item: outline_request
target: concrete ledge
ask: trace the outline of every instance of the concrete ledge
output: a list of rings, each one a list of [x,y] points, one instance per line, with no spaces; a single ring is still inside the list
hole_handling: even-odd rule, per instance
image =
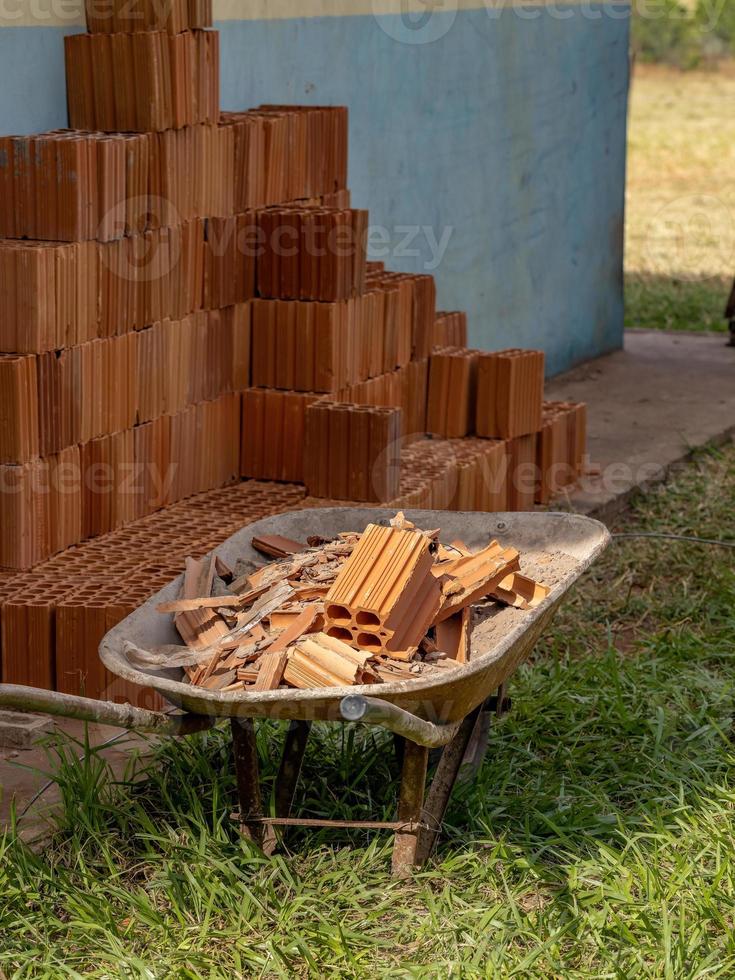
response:
[[[626,331],[625,349],[589,362],[550,381],[547,387],[550,400],[586,401],[589,405],[589,442],[590,472],[563,503],[572,510],[610,521],[626,506],[633,494],[665,479],[673,467],[687,459],[695,449],[728,441],[735,433],[735,348],[727,347],[728,335],[637,330]]]
[[[12,712],[0,711],[0,748],[20,751],[31,749],[40,738],[52,732],[54,728],[54,723],[52,719],[45,716],[34,715]]]

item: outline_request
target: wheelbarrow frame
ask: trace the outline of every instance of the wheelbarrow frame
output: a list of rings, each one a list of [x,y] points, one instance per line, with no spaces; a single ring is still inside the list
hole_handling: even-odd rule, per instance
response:
[[[45,713],[180,737],[206,729],[225,717],[231,723],[242,832],[269,854],[276,848],[276,827],[301,826],[354,827],[395,831],[393,872],[402,876],[427,859],[435,845],[453,789],[470,745],[478,766],[486,749],[491,715],[505,712],[505,685],[531,651],[575,582],[606,548],[611,537],[602,523],[570,514],[474,514],[417,510],[406,515],[422,529],[441,528],[445,543],[460,538],[471,548],[481,548],[493,537],[520,550],[524,567],[534,574],[534,559],[556,551],[575,561],[539,608],[529,611],[505,610],[509,627],[488,650],[474,647],[470,662],[447,672],[445,676],[359,687],[309,691],[248,692],[229,694],[203,691],[183,682],[182,670],[141,671],[127,659],[131,648],[149,648],[178,641],[172,617],[158,615],[156,606],[179,595],[181,576],[106,635],[100,647],[100,657],[111,672],[139,685],[151,687],[185,713],[173,714],[0,684],[0,707]],[[290,816],[312,723],[316,720],[371,724],[393,732],[402,769],[397,819],[391,822],[307,820]],[[240,558],[264,561],[251,547],[252,537],[278,533],[301,541],[314,534],[328,538],[394,516],[393,510],[369,508],[329,508],[285,513],[250,525],[215,550],[230,565]],[[260,716],[290,721],[275,787],[275,817],[263,813],[254,719]],[[444,749],[427,796],[425,785],[431,749]]]

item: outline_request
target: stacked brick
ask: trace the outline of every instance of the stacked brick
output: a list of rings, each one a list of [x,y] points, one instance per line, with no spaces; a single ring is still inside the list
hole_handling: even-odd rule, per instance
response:
[[[96,655],[102,635],[182,570],[185,557],[203,555],[247,523],[294,507],[356,502],[461,510],[520,510],[567,487],[581,472],[586,434],[585,406],[543,403],[543,354],[518,350],[487,354],[467,348],[467,315],[436,312],[436,286],[432,276],[391,272],[367,258],[368,213],[352,207],[347,186],[348,116],[344,107],[266,105],[242,112],[219,113],[219,41],[212,25],[211,0],[115,0],[103,7],[88,0],[88,33],[65,39],[70,129],[0,141],[0,559],[0,592],[1,680],[142,703],[153,699],[108,676]],[[530,478],[519,488],[516,472],[528,468]]]
[[[211,31],[210,0],[176,0],[164,8],[148,0],[88,6],[88,34],[65,39],[71,130],[0,140],[0,301],[5,312],[0,329],[0,567],[26,570],[72,544],[106,533],[194,493],[230,483],[240,475],[243,409],[251,431],[247,392],[251,391],[251,307],[258,280],[271,283],[269,295],[282,296],[281,273],[296,269],[279,255],[273,235],[258,238],[277,212],[281,226],[296,219],[306,239],[335,231],[341,251],[329,245],[324,281],[316,264],[302,284],[316,299],[361,296],[365,291],[367,212],[350,211],[347,187],[347,112],[344,108],[267,106],[219,119],[218,33]],[[281,457],[263,469],[284,480],[301,477]],[[355,380],[349,372],[334,383]]]
[[[146,132],[179,129],[200,123],[217,124],[219,116],[219,32],[197,29],[173,34],[166,31],[144,31],[132,33],[78,34],[65,37],[67,91],[70,123],[73,128],[111,132]]]
[[[124,4],[116,4],[101,3],[97,0],[86,0],[85,5],[88,30],[90,34],[131,33],[150,31],[166,31],[172,34],[177,34],[189,30],[212,27],[212,0],[168,0],[163,4],[158,0],[129,0]]]
[[[427,427],[432,434],[447,438],[463,438],[474,430],[474,410],[476,405],[478,352],[461,348],[445,348],[436,351],[431,355],[427,419]]]
[[[156,707],[154,695],[121,682],[105,671],[97,653],[103,635],[183,571],[188,556],[202,557],[248,523],[301,506],[304,494],[301,487],[253,483],[242,483],[225,489],[203,493],[97,540],[72,548],[23,574],[0,576],[0,679],[7,683],[26,684],[62,691]]]
[[[536,492],[536,503],[548,504],[553,496],[573,486],[582,474],[587,440],[587,409],[585,404],[557,402],[545,402],[543,406],[542,427],[538,437],[537,461],[538,482]]]
[[[376,287],[345,302],[308,303],[285,300],[256,300],[253,305],[253,385],[329,393],[390,373],[411,362],[411,318],[398,321],[390,315],[388,292]]]
[[[391,293],[391,308],[395,317],[408,316],[411,322],[412,344],[412,358],[418,360],[427,358],[432,351],[436,317],[436,283],[431,275],[411,275],[386,271],[383,267],[371,263],[368,267],[368,283]]]
[[[468,347],[468,324],[466,312],[437,312],[433,330],[433,349]]]
[[[2,496],[2,523],[0,527],[0,568],[28,570],[51,556],[79,542],[125,524],[193,494],[235,481],[239,467],[240,397],[235,393],[197,404],[173,416],[165,415],[129,430],[107,435],[19,465],[0,466],[0,492]]]
[[[402,475],[399,496],[394,503],[402,507],[462,511],[491,512],[508,510],[508,475],[509,463],[506,445],[503,441],[496,441],[467,438],[444,440],[422,439],[405,448],[402,454]]]
[[[348,113],[345,107],[262,106],[258,109],[241,112],[221,112],[220,125],[233,131],[234,137],[235,171],[234,195],[236,213],[299,201],[307,203],[326,198],[324,203],[331,207],[349,207],[347,189],[348,143]]]
[[[407,444],[415,439],[420,438],[427,432],[427,404],[429,369],[429,359],[414,360],[398,369],[349,386],[334,396],[336,401],[351,402],[358,404],[400,408],[402,412],[401,419],[401,436],[403,444]]]
[[[320,302],[343,302],[364,293],[365,287],[368,213],[360,210],[289,206],[272,208],[259,212],[258,234],[261,250],[257,264],[257,294],[263,298],[302,300]]]
[[[240,450],[240,474],[244,477],[252,476],[259,479],[281,481],[288,483],[302,483],[304,478],[304,442],[307,408],[321,397],[315,393],[262,388],[250,388],[242,394],[242,440]]]
[[[305,482],[314,496],[326,498],[379,503],[392,500],[398,495],[400,484],[400,452],[401,410],[396,408],[367,406],[321,400],[307,408],[304,442]]]
[[[399,447],[392,455],[392,472],[398,474],[400,486],[397,496],[384,495],[378,499],[396,506],[464,510],[530,510],[576,482],[582,472],[586,441],[586,406],[573,404],[544,402],[544,353],[514,349],[490,354],[460,346],[442,346],[442,341],[466,336],[466,318],[463,314],[436,314],[437,328],[433,334],[434,348],[429,360],[413,360],[398,370],[354,384],[328,399],[335,402],[401,407],[403,420]],[[342,480],[325,485],[322,471],[305,463],[310,506],[327,497],[332,504],[359,500],[363,497],[339,497],[344,487]],[[384,485],[384,478],[377,472],[377,485]]]
[[[0,533],[0,567],[26,568],[94,532],[99,522],[87,511],[96,506],[118,515],[111,526],[150,511],[158,498],[139,486],[141,473],[165,483],[172,472],[174,499],[235,479],[239,470],[239,453],[233,451],[240,439],[240,392],[249,384],[250,306],[243,304],[225,309],[192,315],[180,321],[163,321],[141,331],[36,355],[0,355],[0,504],[3,518]],[[208,465],[200,454],[195,474],[185,474],[198,434],[205,431],[210,438],[203,447],[214,458]],[[57,494],[74,518],[68,523],[69,534],[58,532]],[[34,530],[21,535],[17,553],[11,517]],[[130,484],[139,488],[127,509],[115,498],[130,493]],[[108,485],[102,486],[88,467],[108,470]],[[54,535],[48,534],[35,515],[47,512]],[[65,475],[63,486],[57,487],[59,467]],[[109,467],[96,456],[111,454]]]
[[[478,360],[476,423],[477,434],[484,437],[511,439],[537,432],[541,429],[544,379],[544,352],[513,349],[496,353],[482,354]]]

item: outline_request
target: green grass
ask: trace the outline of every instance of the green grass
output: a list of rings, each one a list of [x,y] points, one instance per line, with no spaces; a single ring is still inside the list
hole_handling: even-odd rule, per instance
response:
[[[690,331],[726,331],[728,326],[723,314],[732,284],[731,280],[726,281],[720,277],[683,281],[675,278],[650,274],[628,273],[625,280],[626,327]]]
[[[486,762],[474,786],[463,785],[453,801],[441,849],[432,865],[406,883],[389,878],[389,844],[380,834],[303,833],[291,839],[290,855],[266,861],[233,833],[234,789],[226,739],[219,731],[159,749],[143,782],[114,784],[93,750],[76,764],[77,744],[58,746],[64,803],[53,845],[36,856],[9,832],[0,846],[0,976],[31,978],[80,976],[137,978],[338,977],[711,978],[735,975],[735,874],[733,746],[735,595],[733,552],[664,542],[634,541],[617,544],[587,577],[534,657],[513,682],[514,711],[494,732]],[[318,729],[298,807],[307,815],[391,814],[396,772],[387,738],[338,727]],[[671,530],[711,537],[731,534],[735,487],[735,446],[699,456],[675,481],[642,497],[625,523],[626,530]],[[277,754],[271,725],[260,730],[263,767],[272,776]]]

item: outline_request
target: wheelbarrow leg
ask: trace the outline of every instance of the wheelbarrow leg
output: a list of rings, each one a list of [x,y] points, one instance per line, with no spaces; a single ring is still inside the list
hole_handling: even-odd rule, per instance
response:
[[[405,739],[398,816],[398,820],[406,823],[406,829],[396,831],[392,862],[392,872],[394,876],[404,878],[410,875],[412,869],[416,864],[416,856],[420,831],[419,824],[422,819],[429,749]]]
[[[396,764],[399,771],[402,771],[404,759],[405,739],[401,736],[394,733],[392,735],[394,755]]]
[[[298,782],[301,772],[312,724],[307,721],[292,721],[285,737],[283,753],[275,788],[275,812],[277,817],[285,817],[290,815],[294,800]]]
[[[466,717],[455,737],[444,749],[429,790],[424,809],[424,820],[430,828],[421,830],[416,855],[416,863],[422,865],[431,855],[436,845],[449,802],[467,751],[476,730],[481,723],[483,705],[478,707]]]
[[[286,734],[281,762],[274,789],[275,796],[274,805],[276,817],[286,817],[290,816],[302,768],[312,723],[307,721],[292,721]],[[274,852],[277,841],[274,834],[264,847],[266,854],[270,855]]]
[[[484,761],[487,751],[493,718],[502,719],[511,707],[511,699],[507,697],[506,684],[499,686],[497,696],[490,697],[484,704],[467,749],[463,763],[463,769],[469,782],[475,779]]]
[[[255,726],[251,718],[242,719],[232,718],[231,723],[235,766],[240,812],[240,830],[245,836],[263,849],[269,846],[272,830],[263,823],[263,814]]]

